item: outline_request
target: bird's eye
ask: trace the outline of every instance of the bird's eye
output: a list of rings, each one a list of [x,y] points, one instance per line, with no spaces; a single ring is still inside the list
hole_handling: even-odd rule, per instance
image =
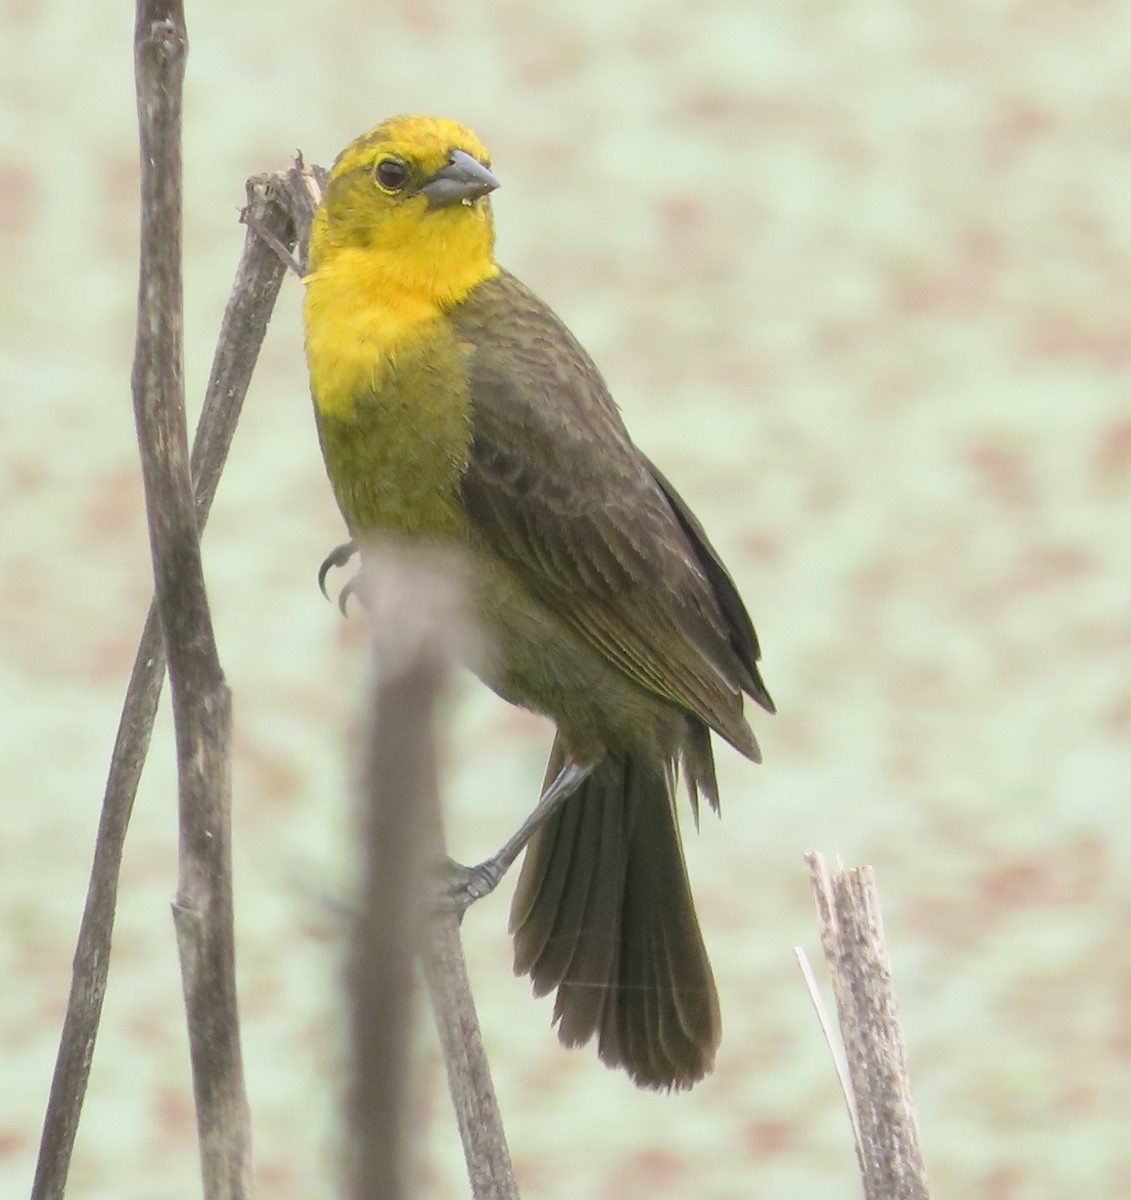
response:
[[[399,192],[405,187],[409,179],[409,168],[400,158],[390,157],[380,161],[375,168],[375,178],[378,185],[384,190],[391,193]]]

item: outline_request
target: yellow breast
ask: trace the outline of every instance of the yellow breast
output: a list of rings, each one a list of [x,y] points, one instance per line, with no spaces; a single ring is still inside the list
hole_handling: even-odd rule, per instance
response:
[[[469,347],[459,344],[445,316],[421,307],[400,306],[397,310],[351,302],[349,291],[325,279],[312,280],[307,294],[307,348],[315,407],[328,472],[346,522],[355,535],[390,534],[436,538],[462,537],[465,524],[458,483],[466,467],[471,435],[471,407],[468,380]]]
[[[398,297],[395,303],[375,293],[364,267],[364,251],[342,251],[308,278],[305,302],[306,346],[313,398],[319,413],[346,418],[363,396],[379,389],[400,358],[426,339],[443,316],[433,303],[410,296]]]

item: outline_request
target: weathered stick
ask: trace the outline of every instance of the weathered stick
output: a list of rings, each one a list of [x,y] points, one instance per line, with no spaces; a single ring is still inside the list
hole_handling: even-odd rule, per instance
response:
[[[425,957],[426,976],[445,1059],[450,1090],[457,1117],[474,1200],[518,1200],[519,1195],[468,978],[460,936],[458,916],[452,913],[435,916]]]
[[[926,1174],[919,1146],[910,1083],[873,872],[869,867],[835,871],[831,876],[820,853],[805,855],[821,924],[822,943],[830,971],[859,1131],[857,1154],[866,1200],[928,1200]]]
[[[364,909],[355,938],[351,972],[356,1066],[351,1084],[351,1114],[361,1158],[355,1169],[354,1200],[401,1200],[408,1190],[404,1174],[409,1103],[407,1046],[411,1005],[411,970],[415,953],[422,956],[475,1200],[518,1200],[518,1193],[466,971],[456,913],[436,913],[422,923],[420,899],[426,881],[425,870],[443,854],[442,822],[436,778],[433,711],[448,669],[468,643],[457,564],[418,552],[366,548],[365,606],[373,624],[376,685],[373,732],[367,761],[368,863]]]
[[[419,556],[385,551],[367,557],[382,582],[372,597],[374,682],[372,712],[366,745],[362,803],[364,873],[360,909],[354,925],[349,970],[353,1042],[348,1107],[351,1126],[352,1200],[403,1200],[416,1191],[411,1179],[412,1037],[415,1024],[415,965],[426,927],[422,901],[426,863],[435,862],[439,809],[434,720],[436,706],[456,656],[454,581]]]
[[[122,850],[150,740],[165,672],[165,653],[155,600],[146,618],[135,659],[111,757],[86,902],[75,952],[71,987],[41,1140],[31,1200],[62,1200],[88,1080],[107,981]],[[193,448],[192,465],[198,524],[204,528],[286,267],[262,235],[265,231],[289,250],[297,243],[292,211],[302,211],[303,179],[297,171],[286,176],[264,175],[248,180],[244,218],[249,228],[221,328]]]
[[[187,39],[181,0],[138,0],[135,34],[135,63],[141,158],[141,240],[137,338],[133,376],[133,395],[158,607],[170,677],[178,758],[180,849],[179,885],[173,908],[185,997],[205,1200],[238,1200],[251,1192],[250,1123],[243,1076],[235,979],[230,829],[231,703],[217,654],[202,571],[198,525],[189,464],[183,386],[182,186],[181,111]]]

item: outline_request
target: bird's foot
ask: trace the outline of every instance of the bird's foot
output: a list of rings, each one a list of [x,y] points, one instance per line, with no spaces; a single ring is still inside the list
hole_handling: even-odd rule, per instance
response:
[[[359,570],[342,588],[338,598],[338,607],[343,616],[347,616],[347,607],[350,597],[356,597],[366,612],[371,612],[370,602],[371,598],[363,571]]]
[[[463,913],[475,902],[484,898],[496,889],[504,876],[506,868],[494,858],[473,866],[463,865],[448,857],[441,861],[433,897],[433,907],[440,912],[455,912],[462,918]]]
[[[326,587],[326,577],[331,569],[344,566],[358,551],[357,543],[351,540],[336,546],[324,559],[318,571],[318,585],[325,598],[330,599]]]
[[[329,600],[326,584],[327,575],[331,569],[345,566],[358,552],[357,542],[349,541],[334,548],[323,561],[318,571],[318,583],[323,595]],[[359,570],[343,587],[338,596],[338,607],[342,614],[346,615],[348,601],[351,596],[355,596],[365,609],[369,610],[368,599],[363,579],[363,569]]]
[[[434,905],[439,911],[456,912],[461,916],[469,906],[493,892],[533,835],[549,817],[553,815],[590,775],[596,764],[567,762],[544,793],[531,813],[513,835],[494,856],[472,867],[460,864],[449,858],[443,860],[435,893]]]

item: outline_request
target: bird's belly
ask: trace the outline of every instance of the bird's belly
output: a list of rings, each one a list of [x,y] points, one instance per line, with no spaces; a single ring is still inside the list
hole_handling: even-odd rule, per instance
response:
[[[401,353],[395,369],[386,371],[379,385],[368,390],[358,384],[351,404],[332,410],[318,404],[319,430],[327,467],[339,506],[354,537],[395,536],[449,542],[465,542],[468,525],[458,485],[467,464],[471,435],[470,408],[463,351],[446,330],[438,329],[433,337]]]
[[[609,749],[646,749],[656,753],[678,742],[685,720],[680,711],[627,676],[559,617],[535,602],[517,578],[495,560],[484,562],[473,554],[475,605],[483,640],[470,665],[483,681],[507,701],[551,717],[577,760],[598,759]]]

